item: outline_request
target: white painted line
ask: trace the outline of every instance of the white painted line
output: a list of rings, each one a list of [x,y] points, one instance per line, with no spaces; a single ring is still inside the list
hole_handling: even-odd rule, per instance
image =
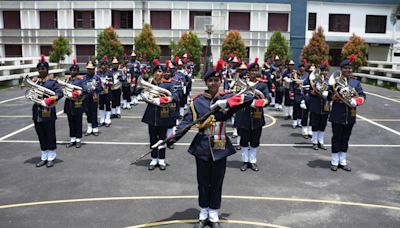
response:
[[[0,142],[10,137],[15,135],[28,129],[34,126],[34,124],[31,124],[27,126],[11,133],[2,137],[1,139],[0,137]],[[56,113],[56,115],[59,115],[64,112],[62,111],[58,111],[60,112]]]
[[[361,119],[374,125],[384,129],[397,135],[400,136],[400,132],[385,126],[381,124],[377,123],[376,122],[366,118],[357,114],[357,117]]]
[[[138,142],[114,142],[108,141],[110,142],[98,141],[87,141],[83,140],[82,142],[83,144],[102,145],[137,145],[148,146],[149,144],[150,143]],[[348,145],[351,147],[382,148],[400,148],[400,144],[390,144],[392,145],[384,144],[352,144]],[[260,144],[260,147],[312,147],[311,143],[307,144]],[[33,143],[39,143],[39,141],[35,140],[1,140],[0,143],[24,143],[28,144]],[[176,143],[173,145],[182,146],[188,146],[191,144],[189,143]],[[69,141],[57,141],[57,144],[65,144],[71,142]],[[324,145],[331,148],[331,144],[326,144]],[[235,146],[238,144],[232,144]]]
[[[365,92],[366,94],[374,96],[388,100],[398,103],[400,103],[400,100],[398,100],[391,98],[387,97],[377,94],[369,92]]]
[[[1,101],[0,100],[0,104],[1,104],[11,101],[24,98],[26,96],[19,96],[21,97],[12,98],[7,100]]]

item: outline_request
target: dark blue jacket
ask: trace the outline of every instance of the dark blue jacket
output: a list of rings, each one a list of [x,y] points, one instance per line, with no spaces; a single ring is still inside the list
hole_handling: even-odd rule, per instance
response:
[[[50,108],[44,107],[39,104],[35,103],[32,108],[33,120],[35,122],[43,122],[54,121],[57,119],[56,114],[56,108],[54,107]],[[38,85],[40,85],[55,92],[55,94],[58,98],[59,101],[64,95],[61,87],[55,79],[49,79],[43,82],[39,82]]]
[[[85,106],[84,102],[85,98],[85,95],[87,95],[88,91],[86,83],[87,82],[83,79],[79,79],[75,77],[71,80],[67,82],[70,83],[70,84],[81,87],[83,95],[81,100],[74,101],[74,100],[69,99],[65,99],[64,108],[64,113],[66,113],[68,115],[77,115],[82,114],[85,110]]]
[[[348,106],[340,100],[334,96],[336,96],[335,94],[333,97],[332,109],[331,112],[329,119],[329,121],[333,123],[346,125],[350,124],[354,124],[356,121],[356,108],[352,108]],[[363,91],[361,84],[358,80],[352,79],[350,78],[348,82],[350,87],[351,86],[356,90],[360,97],[366,98],[366,94]],[[333,86],[332,91],[334,91],[334,87]]]
[[[332,90],[328,89],[328,94],[327,98],[324,98],[319,95],[314,89],[311,85],[310,90],[310,103],[309,108],[310,112],[322,115],[326,115],[329,114],[330,110],[330,102],[332,99]],[[328,79],[326,79],[326,82],[328,82]]]
[[[148,104],[144,114],[142,118],[142,122],[146,123],[153,126],[171,127],[175,125],[176,119],[174,115],[175,113],[169,108],[171,107],[160,107],[152,104]],[[172,99],[171,104],[176,102],[178,98],[176,93],[171,82],[166,83],[162,82],[157,86],[166,89],[170,91],[172,95]]]
[[[85,104],[87,107],[88,103],[89,102],[98,102],[98,96],[102,90],[101,81],[100,77],[96,74],[90,75],[91,74],[86,74],[85,77],[85,83],[87,87],[87,92],[85,96]],[[94,87],[91,86],[94,85]]]
[[[303,74],[300,74],[300,72],[298,72],[298,79],[303,80],[302,87],[303,88],[298,87],[298,88],[294,90],[295,98],[295,102],[297,103],[301,103],[302,100],[305,100],[305,104],[306,102],[308,109],[309,107],[310,95],[310,86],[309,75],[307,72],[303,72]]]
[[[236,114],[235,121],[235,125],[238,129],[242,129],[251,130],[258,129],[265,125],[265,121],[263,107],[265,107],[270,103],[271,99],[270,95],[269,97],[269,92],[268,87],[266,83],[259,81],[255,87],[255,88],[263,93],[265,97],[265,99],[254,99],[254,104],[255,108],[248,106],[250,107],[245,107],[237,112]]]
[[[181,123],[177,127],[177,131],[182,130],[196,119],[203,116],[210,111],[210,105],[218,100],[228,99],[229,103],[229,108],[227,112],[222,111],[215,113],[215,125],[214,132],[208,133],[203,129],[199,129],[199,133],[197,133],[190,146],[188,152],[200,159],[207,161],[212,160],[214,161],[219,160],[236,153],[236,151],[226,133],[226,120],[230,119],[234,113],[242,108],[250,105],[253,101],[253,97],[249,95],[241,95],[235,96],[231,93],[219,93],[213,98],[206,92],[194,98],[194,99],[189,110],[184,117]]]

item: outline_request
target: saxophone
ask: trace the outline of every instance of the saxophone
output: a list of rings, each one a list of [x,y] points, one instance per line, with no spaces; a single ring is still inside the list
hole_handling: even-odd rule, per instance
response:
[[[32,101],[37,104],[41,105],[43,100],[52,96],[56,96],[55,92],[40,85],[39,85],[31,80],[27,74],[23,79],[22,83],[21,88],[26,87],[27,89],[25,93],[25,95],[26,99]],[[55,103],[50,107],[53,107],[57,104]]]
[[[79,101],[83,99],[83,95],[82,88],[78,86],[68,83],[68,81],[57,80],[58,82],[61,86],[63,90],[64,94],[66,98],[75,101]],[[79,91],[81,95],[77,97],[74,97],[73,94],[74,91]]]
[[[348,106],[352,107],[351,103],[351,99],[355,97],[359,96],[358,92],[352,87],[348,84],[347,78],[343,77],[341,72],[340,70],[335,72],[334,72],[329,79],[329,85],[333,86],[334,92],[337,97],[344,103]]]

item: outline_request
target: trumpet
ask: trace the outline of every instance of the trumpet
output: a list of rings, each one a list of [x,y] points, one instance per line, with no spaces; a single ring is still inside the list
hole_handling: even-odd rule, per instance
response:
[[[68,81],[57,80],[58,82],[61,86],[63,90],[63,92],[66,98],[75,101],[82,100],[83,96],[82,88],[78,86],[68,83]],[[77,97],[74,97],[73,94],[74,91],[79,91],[81,95]]]
[[[26,87],[27,87],[25,94],[26,99],[32,101],[37,104],[41,105],[44,100],[45,99],[56,95],[55,92],[40,85],[39,85],[31,80],[27,74],[23,79],[22,83],[21,88]],[[55,102],[51,107],[55,106],[56,104]]]
[[[168,104],[159,104],[155,102],[156,97],[157,98],[164,97],[172,97],[172,93],[168,90],[152,84],[151,83],[146,81],[140,76],[137,81],[137,85],[136,83],[137,88],[142,89],[143,89],[141,93],[142,99],[147,103],[148,103],[161,107],[166,107],[170,105]]]
[[[324,91],[328,91],[329,85],[325,80],[323,75],[321,73],[320,69],[318,68],[311,73],[309,77],[311,86],[312,87],[314,91],[316,91],[319,96],[323,98],[323,93]]]
[[[343,77],[341,72],[340,70],[335,72],[334,72],[329,79],[329,85],[333,86],[335,95],[343,102],[347,105],[347,106],[352,107],[351,103],[351,99],[355,97],[359,96],[358,92],[352,87],[348,84],[347,78]]]

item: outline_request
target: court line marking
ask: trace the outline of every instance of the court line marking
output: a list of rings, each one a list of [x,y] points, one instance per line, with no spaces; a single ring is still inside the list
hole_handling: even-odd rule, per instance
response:
[[[366,94],[374,96],[388,100],[398,103],[400,103],[400,101],[398,100],[387,97],[377,94],[369,92],[365,92]]]
[[[0,100],[0,104],[1,104],[11,101],[24,98],[26,96],[19,96],[21,97],[17,97],[5,100],[1,101]]]
[[[400,136],[400,132],[393,129],[385,126],[381,124],[377,123],[376,122],[371,120],[359,115],[358,113],[357,116],[357,117],[369,123],[379,127],[395,134],[399,136]]]
[[[100,141],[87,141],[83,140],[82,143],[83,145],[87,144],[96,145],[136,145],[149,146],[149,143],[145,142],[116,142],[108,141],[110,142]],[[400,148],[400,144],[349,144],[349,147],[374,148]],[[314,144],[310,143],[306,143],[302,144],[260,144],[260,147],[310,147]],[[0,143],[24,143],[28,144],[33,143],[39,143],[39,141],[35,140],[2,140]],[[176,143],[173,145],[182,146],[188,146],[192,143]],[[70,142],[71,141],[57,141],[57,144],[66,144]],[[323,144],[326,146],[331,148],[331,144]],[[234,147],[238,144],[233,144]]]
[[[8,134],[0,138],[0,142],[10,137],[15,135],[28,129],[34,126],[34,124],[31,124],[27,126],[15,131]],[[57,116],[61,114],[62,113],[64,112],[62,111],[60,111],[56,113]]]
[[[137,225],[126,227],[124,228],[140,228],[151,227],[167,225],[175,224],[192,223],[197,223],[198,219],[196,220],[173,220],[156,222],[144,224]],[[220,223],[235,224],[249,225],[253,225],[265,227],[280,228],[288,228],[290,227],[260,222],[256,222],[239,220],[219,220]]]
[[[0,205],[0,209],[5,209],[21,207],[25,207],[42,205],[59,204],[69,203],[92,202],[111,201],[134,200],[160,200],[183,199],[196,199],[199,197],[196,195],[178,195],[176,196],[142,196],[120,197],[109,197],[87,198],[70,199],[60,200],[39,201],[33,202],[22,203],[12,204]],[[328,200],[301,198],[270,197],[264,196],[249,196],[227,195],[222,195],[223,199],[250,200],[275,201],[291,202],[308,203],[316,203],[327,204],[340,205],[362,207],[369,208],[373,208],[395,210],[400,211],[400,207],[385,205],[364,203],[347,201]]]

